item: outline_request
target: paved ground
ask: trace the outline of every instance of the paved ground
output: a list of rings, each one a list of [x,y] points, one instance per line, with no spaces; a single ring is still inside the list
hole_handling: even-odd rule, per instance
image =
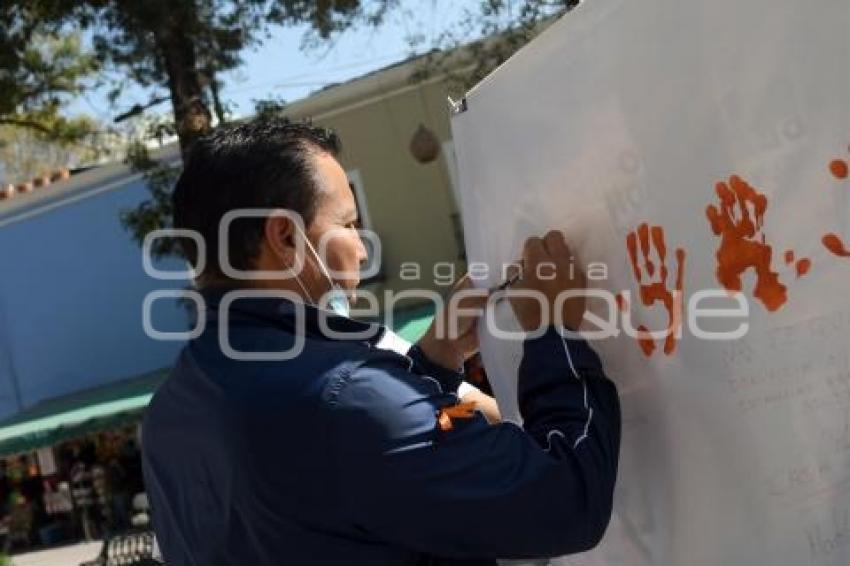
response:
[[[52,549],[16,555],[12,557],[12,562],[13,566],[77,566],[82,562],[95,558],[100,551],[103,542],[83,543]]]

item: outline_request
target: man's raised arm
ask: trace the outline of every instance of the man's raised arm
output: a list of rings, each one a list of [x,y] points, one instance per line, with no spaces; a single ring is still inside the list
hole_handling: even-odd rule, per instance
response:
[[[450,430],[441,429],[439,415],[458,401],[452,394],[441,392],[434,382],[410,372],[403,357],[378,353],[351,371],[335,390],[331,420],[335,454],[340,468],[338,489],[352,530],[380,541],[447,558],[515,558],[552,556],[589,550],[599,542],[610,519],[620,440],[620,413],[616,387],[605,377],[598,357],[582,339],[564,339],[556,326],[546,326],[545,333],[525,341],[519,370],[518,399],[524,423],[522,428],[509,422],[490,426],[480,413],[469,419],[453,419]],[[568,254],[560,232],[527,243],[523,259],[522,286],[540,290],[549,298],[584,281],[568,278],[563,263]],[[511,303],[523,328],[530,330],[547,318],[530,303]],[[583,300],[568,299],[560,319],[567,327],[576,328],[584,312]],[[534,273],[538,264],[549,259],[554,261],[557,277],[541,282]]]

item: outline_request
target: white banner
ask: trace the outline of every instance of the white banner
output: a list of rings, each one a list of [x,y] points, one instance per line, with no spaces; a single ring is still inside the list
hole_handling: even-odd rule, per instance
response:
[[[593,343],[622,394],[624,431],[614,519],[600,548],[556,563],[676,566],[850,564],[850,256],[850,176],[850,4],[845,0],[641,0],[587,0],[525,48],[467,95],[467,110],[452,119],[469,259],[491,266],[490,286],[500,282],[499,266],[518,259],[525,237],[563,228],[592,287],[618,295],[619,309],[592,298],[592,314],[616,321],[620,335]],[[505,415],[517,421],[516,374],[521,345],[482,336],[484,362]],[[682,317],[672,338],[628,335],[623,328],[668,329],[680,296]],[[502,304],[496,318],[505,329],[517,329],[508,305]],[[711,318],[704,310],[725,308],[727,318]],[[717,340],[737,329],[744,337]]]

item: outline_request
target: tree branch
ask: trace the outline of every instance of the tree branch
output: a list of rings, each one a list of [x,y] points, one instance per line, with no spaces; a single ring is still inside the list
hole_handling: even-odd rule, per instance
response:
[[[8,125],[36,130],[42,133],[49,134],[53,131],[46,126],[38,122],[30,120],[7,117],[0,116],[0,125]]]
[[[131,117],[141,114],[146,110],[154,106],[167,101],[171,98],[164,96],[154,98],[144,105],[136,104],[127,111],[117,116],[112,120],[116,123],[119,123]]]

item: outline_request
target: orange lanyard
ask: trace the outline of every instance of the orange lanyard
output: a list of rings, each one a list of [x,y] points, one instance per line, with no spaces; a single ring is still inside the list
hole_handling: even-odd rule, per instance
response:
[[[473,418],[476,405],[474,401],[464,402],[442,408],[439,412],[437,418],[440,431],[450,431],[453,427],[452,418],[462,418],[464,419]]]

